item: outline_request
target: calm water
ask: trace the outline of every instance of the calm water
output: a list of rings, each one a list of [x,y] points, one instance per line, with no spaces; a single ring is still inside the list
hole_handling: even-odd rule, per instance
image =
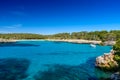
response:
[[[23,80],[96,80],[100,77],[106,77],[110,74],[100,71],[100,70],[95,68],[94,66],[95,58],[98,56],[108,52],[111,50],[111,46],[98,46],[98,44],[96,48],[89,47],[91,46],[88,44],[76,44],[64,42],[59,42],[41,41],[20,41],[16,43],[2,44],[0,44],[0,57],[1,59],[8,58],[22,58],[26,59],[30,61],[30,63],[29,67],[27,71],[28,77]]]

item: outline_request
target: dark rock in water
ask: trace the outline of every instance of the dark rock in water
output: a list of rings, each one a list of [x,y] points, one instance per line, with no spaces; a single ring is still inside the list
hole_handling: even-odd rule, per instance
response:
[[[81,70],[84,70],[80,68],[82,67],[78,66],[74,66],[62,65],[53,65],[55,66],[51,66],[47,71],[42,72],[40,71],[34,76],[35,80],[97,80],[97,79],[93,77],[88,73],[87,74],[87,70],[86,72]]]
[[[0,80],[19,80],[24,78],[28,76],[27,75],[26,72],[29,66],[30,62],[28,60],[24,59],[9,58],[5,58],[7,59],[0,59]]]
[[[110,78],[112,80],[120,80],[120,72],[115,72],[117,73],[112,74]]]

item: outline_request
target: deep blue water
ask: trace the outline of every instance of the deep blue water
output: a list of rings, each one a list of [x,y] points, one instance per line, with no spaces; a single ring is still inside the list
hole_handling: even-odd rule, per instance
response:
[[[95,62],[95,58],[100,55],[101,55],[110,51],[112,47],[110,46],[99,46],[98,44],[96,48],[93,48],[89,45],[91,44],[76,44],[64,42],[59,42],[41,41],[19,41],[16,43],[8,43],[0,44],[0,59],[15,58],[26,59],[30,61],[30,63],[29,67],[27,71],[28,77],[23,80],[96,80],[101,77],[105,77],[109,76],[109,73],[105,72],[103,72],[100,70],[95,68],[94,64]],[[16,78],[15,80],[17,80]]]

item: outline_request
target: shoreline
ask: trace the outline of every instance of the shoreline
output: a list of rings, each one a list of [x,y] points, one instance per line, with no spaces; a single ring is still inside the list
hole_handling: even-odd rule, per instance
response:
[[[11,40],[7,39],[0,39],[0,43],[7,43],[12,42],[16,42],[16,40],[9,39]]]
[[[19,40],[18,38],[18,40],[12,39],[6,40],[8,39],[0,39],[1,44],[3,41],[3,43],[7,42],[11,42],[24,41],[49,41],[62,42],[76,43],[81,44],[101,44],[103,42],[101,41],[91,40],[77,39],[23,39]],[[115,43],[115,41],[107,41],[103,43],[105,43],[105,45],[114,45]]]
[[[82,43],[89,44],[100,44],[101,42],[102,41],[89,40],[77,39],[66,39],[62,40],[56,39],[47,39],[47,41],[51,41],[62,42],[68,42],[73,43],[84,44]]]
[[[60,39],[62,40],[58,39],[32,39],[30,40],[25,39],[21,40],[14,40],[17,41],[49,41],[62,42],[67,42],[72,43],[85,44],[100,44],[102,42],[100,41],[90,40],[76,39]]]

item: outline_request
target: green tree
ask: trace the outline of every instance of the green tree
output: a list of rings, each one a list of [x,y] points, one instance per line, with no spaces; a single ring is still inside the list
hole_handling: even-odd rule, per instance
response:
[[[113,51],[114,50],[118,53],[119,52],[120,54],[120,38],[113,47]]]

